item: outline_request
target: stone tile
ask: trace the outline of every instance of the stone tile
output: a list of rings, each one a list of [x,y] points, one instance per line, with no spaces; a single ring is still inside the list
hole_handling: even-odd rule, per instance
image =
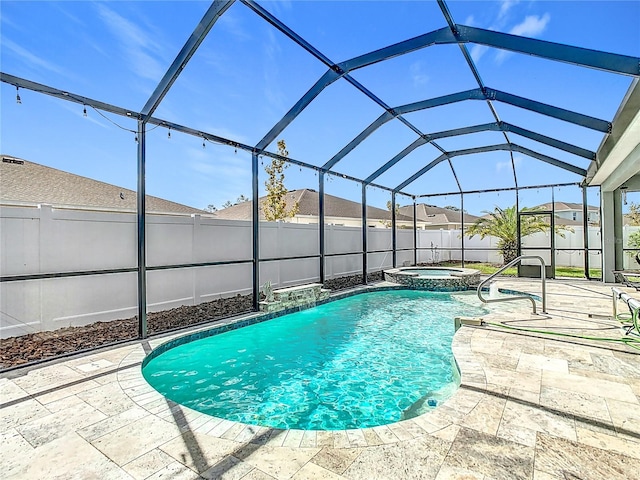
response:
[[[67,409],[63,409],[49,415],[35,419],[16,428],[25,439],[33,446],[38,447],[57,439],[84,427],[100,421],[106,418],[105,415],[92,407],[83,402],[80,404],[75,404],[71,407]]]
[[[305,431],[302,439],[300,445],[301,448],[315,448],[316,446],[317,431],[308,430],[306,431]]]
[[[559,410],[582,418],[582,419],[597,420],[610,424],[611,420],[608,410],[606,401],[603,397],[584,393],[570,391],[547,386],[543,386],[541,390],[540,399],[540,404],[551,409]]]
[[[172,457],[159,449],[154,449],[145,454],[122,466],[122,469],[137,480],[143,480],[147,478],[151,475],[163,469],[176,460]]]
[[[487,477],[496,480],[503,480],[529,479],[533,476],[534,449],[509,441],[469,429],[462,428],[453,443],[445,461],[448,466],[460,468],[483,474]]]
[[[536,405],[540,403],[540,393],[533,392],[516,388],[510,388],[507,395],[510,399],[519,400],[523,403],[527,403]]]
[[[16,429],[12,428],[0,433],[0,465],[0,471],[3,477],[8,477],[18,472],[26,466],[31,460],[35,451],[34,447],[29,444],[20,434]]]
[[[346,430],[347,438],[348,438],[350,447],[367,447],[367,442],[362,430],[358,429],[350,429]]]
[[[246,425],[241,423],[235,423],[231,428],[224,433],[221,437],[229,440],[233,440],[244,430]],[[193,422],[201,421],[205,423],[208,419],[208,416],[200,414]],[[195,428],[188,427],[192,430]],[[191,424],[191,421],[188,423]]]
[[[292,478],[292,480],[336,480],[343,479],[345,478],[335,473],[321,467],[313,463],[309,462],[300,469]]]
[[[490,396],[486,396],[476,406],[463,420],[460,425],[465,427],[470,428],[489,434],[495,435],[498,429],[506,402],[507,400]]]
[[[197,472],[202,473],[223,462],[229,456],[237,456],[237,452],[244,447],[233,441],[192,432],[183,432],[182,434],[162,444],[159,448],[176,460]]]
[[[276,480],[270,475],[269,475],[262,471],[256,468],[255,468],[242,478],[242,480]]]
[[[244,428],[233,440],[237,442],[244,443],[252,441],[253,439],[261,433],[265,433],[269,431],[266,428],[252,425],[245,425]],[[211,421],[211,418],[207,418],[207,422]],[[198,428],[194,431],[199,432]]]
[[[614,452],[640,460],[640,444],[637,440],[636,442],[615,435],[615,431],[608,434],[584,428],[577,428],[577,436],[578,442],[584,444],[597,448]]]
[[[640,472],[638,460],[615,453],[599,449],[579,443],[539,433],[536,449],[536,469],[563,478],[579,478],[583,480],[640,480]]]
[[[302,440],[304,434],[304,430],[292,430],[287,430],[286,436],[284,440],[282,445],[285,447],[290,447],[295,448],[299,447]]]
[[[93,359],[89,362],[76,365],[69,365],[84,373],[95,373],[106,368],[115,367],[114,363],[106,359],[102,358],[103,359]]]
[[[331,432],[334,438],[334,448],[349,448],[351,445],[346,430],[335,430]]]
[[[505,429],[505,431],[517,431],[522,428],[547,433],[569,439],[576,440],[575,425],[573,418],[556,414],[539,407],[532,406],[512,401],[508,401],[505,407],[500,427]]]
[[[318,431],[316,439],[316,446],[320,448],[326,447],[334,449],[334,438],[330,431]]]
[[[130,409],[135,406],[134,402],[127,396],[123,392],[117,383],[110,383],[78,393],[77,396],[90,405],[99,410],[107,415],[114,415]]]
[[[352,480],[391,479],[418,479],[423,480],[435,478],[443,462],[451,443],[431,436],[426,435],[409,442],[403,442],[392,445],[385,445],[363,449],[361,453],[345,471],[342,476]]]
[[[443,465],[435,479],[436,480],[484,480],[485,476],[483,474],[475,472],[462,468]]]
[[[30,395],[11,380],[6,378],[0,378],[0,404],[4,404],[13,401],[21,399],[27,399]]]
[[[527,428],[515,425],[512,423],[501,422],[497,433],[497,437],[530,447],[534,447],[537,439],[537,431]]]
[[[86,380],[84,375],[63,364],[56,364],[37,369],[31,370],[25,375],[12,380],[15,384],[27,392],[32,395],[38,393],[67,386],[64,390],[75,387],[68,385],[74,382]],[[87,383],[91,384],[91,380]]]
[[[566,480],[566,477],[560,477],[546,473],[547,472],[542,472],[538,470],[534,470],[534,473],[533,480]]]
[[[202,478],[195,472],[182,464],[175,461],[148,477],[147,480],[198,480]]]
[[[154,416],[147,416],[130,423],[119,429],[108,433],[91,442],[95,447],[119,465],[123,465],[171,440],[171,439],[180,435],[179,428]]]
[[[348,448],[336,449],[325,447],[311,459],[311,462],[335,473],[342,474],[358,456],[362,452],[363,448]]]
[[[511,388],[515,388],[535,393],[539,393],[541,384],[542,370],[537,369],[525,371],[515,372],[490,368],[486,368],[485,371],[487,378],[487,382]]]
[[[526,353],[521,353],[516,370],[517,372],[527,372],[531,370],[538,369],[560,372],[568,374],[568,360],[552,358],[542,355],[534,355]]]
[[[510,370],[515,371],[519,358],[518,356],[512,355],[491,354],[481,353],[477,352],[476,357],[477,361],[482,365],[503,370]]]
[[[276,478],[290,478],[308,462],[313,457],[321,450],[317,448],[297,449],[282,447],[271,447],[267,445],[261,445],[249,444],[238,450],[234,455],[241,460],[250,464],[262,471]]]
[[[139,407],[136,406],[130,409],[113,416],[109,417],[77,430],[78,434],[88,441],[93,441],[101,436],[116,430],[125,426],[132,422],[149,415],[147,411]]]
[[[238,480],[246,477],[244,476],[254,469],[253,465],[243,462],[232,456],[227,456],[221,461],[204,472],[201,473],[201,476],[206,479],[225,480]]]
[[[366,429],[363,429],[362,431],[365,438],[368,446],[374,446],[381,445],[384,443],[376,433],[375,431],[370,428]]]
[[[29,461],[11,475],[3,475],[3,480],[16,479],[32,479],[49,478],[82,480],[87,479],[101,479],[105,478],[117,480],[122,479],[131,480],[130,476],[80,437],[73,432],[67,435],[53,440],[34,450],[34,454],[30,457]]]
[[[613,356],[596,354],[592,354],[594,368],[604,373],[615,375],[621,377],[628,377],[640,379],[640,359],[633,355],[627,355],[626,358],[621,358],[617,356]]]
[[[38,401],[32,399],[30,400],[22,401],[13,405],[0,409],[0,431],[4,431],[43,417],[50,415],[51,412],[41,405]]]
[[[452,442],[455,438],[460,430],[460,426],[452,424],[431,434],[433,437],[437,437],[447,442]]]
[[[398,437],[392,432],[388,426],[383,425],[381,426],[373,427],[372,429],[377,435],[381,440],[385,444],[395,443],[399,441]]]
[[[401,441],[411,440],[414,436],[407,430],[403,426],[402,422],[398,423],[394,423],[386,425],[396,437]],[[359,445],[362,446],[364,445]]]
[[[634,403],[639,403],[636,397],[628,384],[583,377],[577,375],[565,374],[549,371],[543,371],[542,380],[542,385],[578,392],[601,396],[606,398]]]
[[[619,435],[637,441],[640,439],[640,408],[637,404],[609,399],[606,400],[611,418],[616,429]]]

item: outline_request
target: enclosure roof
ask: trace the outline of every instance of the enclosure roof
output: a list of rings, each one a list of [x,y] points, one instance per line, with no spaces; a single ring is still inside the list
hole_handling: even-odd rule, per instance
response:
[[[621,165],[632,164],[638,153],[637,79],[640,75],[640,38],[634,2],[592,4],[579,14],[554,1],[554,18],[548,12],[551,2],[447,2],[258,2],[251,0],[216,0],[209,5],[162,2],[145,5],[145,17],[129,2],[77,5],[78,15],[97,15],[115,43],[98,45],[95,39],[74,37],[74,16],[59,7],[59,22],[47,17],[41,28],[56,24],[50,42],[63,35],[67,45],[92,47],[90,67],[63,78],[70,88],[53,87],[28,74],[45,70],[61,71],[33,54],[28,55],[18,40],[4,41],[3,68],[14,67],[15,71],[2,73],[1,81],[142,122],[145,131],[158,126],[251,153],[252,157],[278,157],[274,142],[285,137],[291,153],[288,161],[324,175],[329,173],[389,191],[414,196],[429,194],[449,184],[455,193],[527,185],[534,178],[542,184],[567,182],[601,184]],[[597,12],[620,10],[615,29],[604,30]],[[72,91],[89,91],[105,76],[112,78],[102,99]],[[608,53],[610,44],[625,48],[625,52]],[[244,60],[256,48],[258,63]],[[138,75],[128,82],[128,70]],[[95,61],[102,54],[111,61]],[[578,38],[581,45],[566,45]],[[17,55],[23,63],[10,61]],[[135,83],[144,80],[144,89]]]

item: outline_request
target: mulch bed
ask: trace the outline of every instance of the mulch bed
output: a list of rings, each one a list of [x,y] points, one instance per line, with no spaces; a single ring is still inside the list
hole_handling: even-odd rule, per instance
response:
[[[51,331],[34,333],[0,340],[0,369],[8,368],[35,361],[49,359],[66,354],[107,345],[115,342],[136,339],[138,335],[138,327],[137,316],[129,318],[95,323],[80,327],[69,327]],[[170,330],[187,327],[252,311],[252,295],[238,295],[234,297],[220,299],[193,306],[183,306],[168,310],[147,314],[148,330],[150,335]],[[324,287],[335,291],[362,285],[362,275],[351,275],[325,281]],[[382,280],[382,272],[376,272],[368,275],[368,281]]]

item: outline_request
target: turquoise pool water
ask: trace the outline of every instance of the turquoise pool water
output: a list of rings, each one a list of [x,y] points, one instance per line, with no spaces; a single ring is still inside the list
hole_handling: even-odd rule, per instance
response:
[[[456,301],[447,293],[408,290],[394,290],[359,294],[296,313],[180,345],[159,355],[144,366],[143,375],[150,384],[169,399],[198,411],[235,421],[283,429],[328,430],[372,427],[414,417],[448,398],[458,386],[458,376],[451,350],[455,315],[481,315],[482,309]]]

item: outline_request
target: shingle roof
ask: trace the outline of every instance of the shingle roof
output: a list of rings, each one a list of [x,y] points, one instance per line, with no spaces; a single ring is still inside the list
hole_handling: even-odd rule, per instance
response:
[[[460,223],[460,212],[450,209],[420,203],[416,205],[416,216],[418,221],[428,222],[435,224],[443,224]],[[463,214],[465,224],[470,224],[476,221],[480,217],[466,213]],[[413,206],[400,207],[400,212],[407,215],[413,215]]]
[[[31,162],[2,154],[2,162],[0,162],[0,201],[30,205],[49,204],[58,207],[68,206],[73,207],[137,211],[137,195],[135,191]],[[147,195],[146,200],[147,212],[164,213],[180,213],[184,214],[205,213],[204,211],[156,197]]]
[[[354,218],[361,218],[362,208],[360,203],[327,194],[325,194],[324,205],[325,217]],[[298,216],[318,216],[318,207],[319,195],[317,191],[310,189],[300,189],[288,192],[286,199],[287,210],[291,208],[297,200],[299,207]],[[251,220],[252,208],[252,201],[247,201],[215,212],[217,218],[239,220]],[[367,206],[367,220],[391,220],[391,212],[377,207]],[[259,210],[260,218],[264,219],[262,204],[266,197],[259,197]],[[412,221],[412,217],[400,214],[396,216],[398,221]]]
[[[582,203],[562,202],[555,202],[555,211],[572,210],[577,210],[582,211]],[[545,210],[552,210],[552,204],[553,203],[550,202],[539,205],[536,207]],[[598,211],[600,207],[589,205],[587,205],[588,210],[593,211]]]

